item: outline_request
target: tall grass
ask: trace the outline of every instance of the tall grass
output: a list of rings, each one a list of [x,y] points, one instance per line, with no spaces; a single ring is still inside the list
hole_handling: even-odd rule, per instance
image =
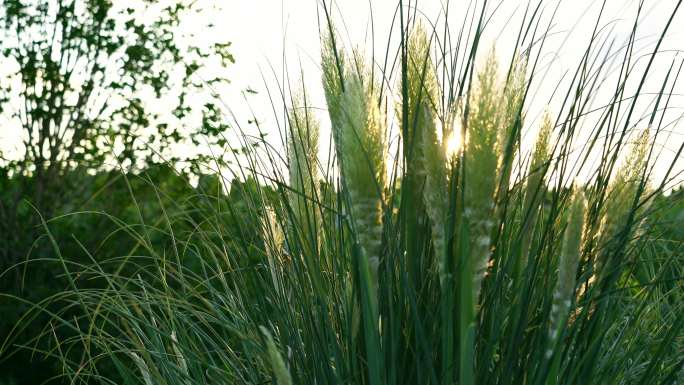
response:
[[[560,111],[548,111],[537,125],[528,123],[527,102],[547,32],[538,24],[540,7],[531,8],[521,26],[513,57],[504,75],[493,51],[482,55],[479,42],[488,15],[473,13],[472,27],[463,24],[455,44],[419,20],[409,4],[399,3],[396,30],[401,34],[396,67],[367,62],[362,53],[344,51],[327,1],[322,3],[322,74],[334,144],[328,164],[318,158],[320,127],[304,91],[283,100],[288,110],[286,172],[269,164],[280,157],[272,147],[253,146],[245,134],[246,152],[236,173],[257,175],[267,184],[248,196],[248,212],[262,222],[261,241],[229,248],[220,241],[225,234],[219,218],[235,208],[214,206],[199,224],[190,215],[164,219],[165,228],[120,226],[139,242],[140,247],[120,263],[131,266],[139,259],[152,261],[157,269],[139,269],[138,274],[108,273],[98,264],[65,267],[65,273],[104,281],[103,289],[71,288],[58,298],[83,313],[79,319],[66,319],[55,313],[52,327],[73,329],[79,336],[56,343],[48,353],[64,359],[64,375],[76,382],[116,383],[99,375],[100,364],[113,363],[122,383],[169,384],[521,384],[675,384],[682,381],[684,321],[680,276],[664,285],[662,275],[669,265],[654,260],[676,256],[643,253],[658,242],[650,231],[655,207],[649,203],[668,187],[669,171],[662,182],[649,180],[655,163],[655,139],[664,129],[661,117],[668,110],[669,90],[680,76],[674,61],[654,102],[648,126],[634,114],[647,74],[681,2],[677,3],[641,73],[632,67],[635,30],[626,47],[612,48],[595,31],[564,95]],[[623,54],[622,71],[607,84],[608,58]],[[152,230],[169,239],[169,249],[154,249],[146,234]],[[522,131],[540,127],[531,151],[525,150]],[[617,90],[590,113],[595,96],[606,88]],[[174,222],[193,221],[195,232],[173,233]],[[636,80],[636,95],[625,99],[622,90]],[[75,358],[67,352],[76,345],[85,347],[85,356]],[[447,152],[449,139],[460,136],[461,147]],[[592,126],[579,143],[580,127],[588,121]],[[191,270],[184,261],[197,261],[201,268]]]

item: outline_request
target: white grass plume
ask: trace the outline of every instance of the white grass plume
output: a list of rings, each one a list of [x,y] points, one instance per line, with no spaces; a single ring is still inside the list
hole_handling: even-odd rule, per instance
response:
[[[332,37],[328,36],[324,41],[322,53],[323,83],[327,101],[338,162],[345,188],[349,194],[354,228],[363,253],[364,263],[368,267],[371,279],[370,286],[375,289],[377,282],[377,271],[380,261],[382,226],[382,211],[386,178],[386,155],[385,130],[386,120],[379,106],[379,87],[362,65],[354,67],[344,66],[345,61],[343,52],[336,52],[332,44]],[[357,55],[355,62],[362,63],[363,59]]]
[[[585,199],[581,190],[576,189],[573,194],[569,208],[568,220],[563,239],[561,254],[559,259],[557,283],[554,291],[551,311],[550,316],[549,343],[546,355],[549,358],[553,352],[553,348],[562,331],[568,315],[572,301],[576,284],[576,276],[581,250],[582,235],[584,230],[585,203]]]
[[[494,224],[493,217],[495,210],[495,196],[498,179],[500,155],[498,141],[501,136],[499,132],[502,122],[500,111],[501,96],[497,78],[497,64],[493,51],[488,58],[483,71],[478,74],[477,83],[471,95],[470,110],[467,120],[468,137],[464,153],[465,161],[465,202],[464,213],[469,229],[469,263],[472,267],[473,279],[472,286],[473,304],[477,304],[483,278],[491,252],[491,235]]]
[[[546,186],[544,182],[544,176],[550,161],[550,145],[551,133],[553,125],[548,110],[543,116],[541,125],[533,151],[527,175],[522,211],[523,220],[521,230],[520,265],[517,269],[526,267],[533,232],[536,225],[539,211],[541,204],[546,193]]]
[[[404,138],[404,146],[411,140],[414,144],[414,150],[415,167],[418,177],[424,181],[422,192],[423,200],[430,221],[432,242],[435,250],[440,278],[442,283],[446,275],[446,215],[448,211],[448,192],[446,148],[438,136],[436,121],[438,97],[438,81],[435,71],[435,67],[430,55],[430,42],[424,28],[420,24],[413,32],[409,41],[408,52],[407,94],[408,98],[401,103],[407,103],[409,128],[408,132],[409,138]]]
[[[293,213],[292,222],[292,227],[298,229],[298,234],[307,253],[314,253],[319,236],[318,231],[320,220],[315,202],[319,198],[318,185],[320,178],[318,167],[318,155],[320,126],[312,111],[303,91],[293,97],[293,105],[288,114],[289,127],[288,148],[288,162],[290,193],[290,205]]]

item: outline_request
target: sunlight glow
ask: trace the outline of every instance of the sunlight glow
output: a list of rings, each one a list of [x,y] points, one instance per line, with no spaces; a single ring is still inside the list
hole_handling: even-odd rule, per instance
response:
[[[460,129],[458,130],[452,130],[448,136],[445,142],[445,147],[446,151],[447,159],[450,159],[456,156],[460,151],[462,143]]]

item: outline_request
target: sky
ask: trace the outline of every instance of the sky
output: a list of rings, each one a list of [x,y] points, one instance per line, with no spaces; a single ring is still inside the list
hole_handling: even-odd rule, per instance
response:
[[[193,16],[182,27],[195,34],[195,38],[210,41],[230,41],[236,62],[223,71],[232,84],[219,90],[230,122],[249,133],[256,133],[255,118],[272,146],[282,149],[284,105],[289,104],[290,91],[296,91],[301,83],[317,112],[323,131],[321,148],[324,152],[329,143],[329,123],[325,106],[319,65],[320,51],[319,21],[322,17],[321,0],[201,0],[210,11]],[[540,31],[550,25],[543,49],[539,54],[539,63],[526,105],[527,116],[523,130],[523,152],[533,143],[541,115],[544,110],[557,113],[565,90],[595,28],[601,31],[600,37],[613,39],[615,48],[626,44],[639,4],[639,0],[606,0],[602,18],[596,22],[603,3],[595,0],[543,0],[540,10]],[[377,68],[383,67],[386,52],[394,53],[398,43],[397,23],[392,24],[400,0],[324,0],[331,5],[332,16],[346,50],[357,49]],[[476,62],[481,63],[493,46],[501,63],[509,63],[521,21],[532,0],[490,0],[486,10],[487,22]],[[642,91],[643,95],[635,111],[636,121],[647,113],[674,58],[678,64],[684,57],[678,51],[684,47],[684,8],[674,20]],[[648,57],[678,0],[644,0],[638,28],[634,66],[635,80],[648,61]],[[440,33],[446,20],[450,26],[450,32],[455,38],[464,19],[472,17],[475,7],[479,13],[482,1],[449,1],[449,19],[444,17],[447,0],[404,0],[405,7],[411,6],[425,26],[437,25]],[[660,157],[656,169],[656,177],[661,177],[684,139],[684,126],[679,123],[684,105],[684,87],[680,81],[673,90],[669,111],[664,120],[668,127],[657,141]],[[596,95],[597,106],[614,92],[614,79],[608,78],[604,88],[605,95]],[[0,141],[5,145],[19,139],[0,130]],[[618,73],[621,56],[616,56],[610,71]],[[597,113],[585,118],[586,127],[591,127]],[[216,25],[213,29],[202,29],[208,19]],[[163,112],[164,103],[156,102],[156,108]],[[646,123],[640,121],[635,128],[644,128]],[[581,134],[575,146],[583,146]],[[684,162],[679,162],[677,170],[684,169]],[[183,152],[192,153],[190,148],[181,148]],[[119,0],[118,5],[129,4],[124,0]],[[394,88],[397,81],[390,81],[389,85]]]
[[[318,64],[320,56],[319,21],[322,11],[320,0],[228,0],[221,2],[222,10],[217,14],[219,31],[232,42],[236,63],[227,71],[232,83],[226,91],[225,100],[237,122],[248,130],[253,113],[266,132],[273,132],[272,140],[277,147],[278,124],[283,112],[279,87],[297,83],[303,73],[303,84],[314,105],[321,105],[320,118],[326,132],[327,120]],[[559,108],[562,97],[559,93],[572,75],[597,24],[596,20],[602,4],[592,0],[555,0],[543,2],[541,24],[551,23],[550,32],[540,57],[540,80],[534,84],[528,103],[528,117],[523,132],[527,144],[533,141],[542,110]],[[393,36],[389,38],[398,0],[346,0],[335,2],[333,16],[347,49],[355,48],[376,59],[376,65],[381,67],[388,43],[396,48],[396,25]],[[488,49],[493,46],[504,64],[510,59],[518,29],[528,1],[518,0],[490,1],[487,13],[490,17],[483,38],[478,62],[482,61]],[[645,0],[637,35],[636,70],[642,69],[676,3],[676,0]],[[646,114],[654,98],[650,93],[657,92],[674,57],[684,58],[673,51],[684,48],[684,10],[679,11],[660,50],[667,51],[656,60],[643,91],[645,95],[636,110],[638,117]],[[607,0],[598,28],[614,38],[616,47],[626,43],[640,2],[632,0]],[[660,137],[658,146],[663,150],[655,174],[661,177],[683,139],[684,127],[676,122],[681,116],[683,97],[676,96],[671,99],[672,110],[665,118],[669,122],[668,135]],[[411,2],[426,24],[430,22],[443,23],[446,0],[421,0]],[[457,34],[468,7],[469,1],[451,1],[450,20],[452,33]],[[678,84],[672,92],[684,95],[684,87]],[[275,100],[277,108],[275,113],[267,89]],[[244,94],[244,90],[249,88],[259,93]],[[614,88],[609,86],[606,91],[611,95]],[[557,6],[555,18],[550,17]]]

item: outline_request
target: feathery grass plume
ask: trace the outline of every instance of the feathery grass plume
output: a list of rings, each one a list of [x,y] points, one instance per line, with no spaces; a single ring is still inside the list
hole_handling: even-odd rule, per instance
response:
[[[424,202],[425,166],[422,154],[424,149],[421,143],[423,139],[423,132],[426,128],[426,120],[431,121],[433,117],[430,110],[426,111],[425,107],[436,101],[434,94],[436,83],[429,55],[430,43],[422,26],[419,21],[414,29],[403,34],[401,49],[401,72],[397,79],[397,87],[400,91],[401,98],[395,105],[395,114],[398,118],[399,127],[401,135],[402,163],[401,188],[401,206],[403,213],[401,241],[410,257],[407,261],[407,274],[414,279],[418,279],[433,260],[422,252],[422,245],[431,240],[423,235],[431,224],[426,220],[428,216]]]
[[[539,209],[543,200],[546,189],[543,178],[549,163],[550,150],[549,146],[552,128],[553,124],[549,113],[547,110],[543,115],[541,125],[533,151],[527,176],[523,206],[523,220],[521,229],[520,266],[516,269],[516,276],[518,270],[525,267],[530,247],[533,231],[536,224]]]
[[[352,215],[360,243],[368,263],[373,282],[377,282],[377,269],[380,258],[382,202],[386,180],[385,127],[386,121],[377,103],[379,87],[363,68],[351,68],[345,65],[345,54],[334,47],[333,40],[335,34],[331,33],[323,39],[322,62],[323,82],[337,156],[345,186],[350,195]],[[359,54],[356,61],[363,62]]]
[[[386,179],[384,118],[377,103],[379,86],[373,84],[374,79],[362,68],[346,66],[344,53],[334,46],[334,33],[330,32],[322,41],[322,63],[323,81],[337,157],[344,183],[351,199],[351,210],[359,241],[371,270],[371,275],[375,277],[379,260],[381,233],[382,200]],[[356,62],[364,61],[359,55]]]
[[[427,213],[430,219],[432,235],[432,240],[438,259],[440,279],[444,279],[446,272],[446,230],[447,214],[449,210],[448,203],[448,188],[447,169],[446,150],[435,134],[435,130],[425,129],[423,133],[421,144],[423,148],[423,159],[425,171],[425,184],[423,190],[423,196]]]
[[[504,95],[504,101],[503,110],[505,114],[504,121],[504,126],[507,131],[503,131],[502,144],[510,135],[511,131],[516,123],[516,120],[521,120],[517,123],[521,125],[526,113],[522,109],[525,98],[526,87],[528,86],[527,75],[528,62],[526,56],[520,56],[515,58],[512,64],[510,73],[505,86]]]
[[[558,342],[567,322],[569,316],[576,285],[576,278],[582,246],[582,236],[584,232],[585,210],[586,204],[583,192],[578,187],[574,187],[568,211],[567,224],[563,238],[560,257],[558,264],[558,273],[556,285],[554,290],[549,318],[549,331],[545,356],[547,360],[552,358],[546,384],[552,385],[557,384],[561,361],[560,354],[554,355],[558,348]]]
[[[631,149],[621,168],[617,172],[609,188],[605,212],[603,231],[603,236],[612,237],[616,235],[619,230],[620,225],[624,224],[624,220],[629,211],[641,180],[643,171],[646,166],[647,156],[649,145],[649,134],[648,129],[644,129],[638,134],[636,139],[631,146]]]
[[[575,288],[577,270],[581,249],[581,243],[584,226],[585,200],[582,191],[575,186],[568,212],[567,226],[564,234],[561,253],[559,260],[557,281],[553,296],[553,301],[550,315],[549,346],[545,356],[550,357],[553,353],[553,348],[558,338],[569,311]]]
[[[336,153],[340,153],[339,144],[340,140],[338,136],[343,119],[342,110],[342,97],[344,90],[344,80],[347,69],[346,59],[343,51],[335,45],[335,41],[336,35],[332,32],[326,32],[322,38],[321,45],[321,57],[322,79],[325,97],[332,126],[332,133],[335,145]]]
[[[276,214],[274,209],[270,207],[266,207],[264,213],[261,217],[261,229],[265,246],[265,252],[269,266],[269,270],[274,288],[281,293],[282,286],[278,274],[281,270],[282,258],[282,248],[285,238],[284,233],[277,219]]]
[[[411,208],[414,212],[421,212],[423,207],[429,219],[430,231],[440,288],[440,308],[441,322],[444,327],[440,338],[443,360],[451,363],[454,359],[454,334],[450,326],[454,324],[453,304],[455,297],[451,279],[447,251],[447,215],[449,211],[446,148],[438,136],[436,122],[439,85],[434,64],[430,54],[430,41],[426,31],[420,23],[411,34],[408,43],[406,64],[406,91],[397,109],[398,115],[407,111],[407,121],[402,120],[402,124],[408,124],[405,130],[402,126],[403,145],[410,147],[405,178],[409,179],[415,175],[417,189],[420,196],[413,199],[422,199],[423,205],[416,205]],[[442,367],[442,383],[447,384],[452,382],[454,372],[453,366],[449,364]],[[447,139],[449,127],[443,127],[442,138]],[[407,193],[402,195],[402,199],[412,199]]]
[[[130,352],[129,354],[138,368],[141,373],[145,385],[154,385],[151,379],[150,372],[148,367],[146,363],[138,354],[134,352]]]
[[[499,200],[505,199],[507,195],[514,159],[519,146],[519,136],[520,130],[523,124],[524,116],[523,107],[527,82],[527,59],[524,57],[514,59],[511,70],[503,91],[501,104],[499,108],[502,115],[500,124],[502,128],[498,133],[497,146],[497,150],[500,155],[499,163],[501,183],[499,187]],[[496,55],[493,49],[491,55]]]
[[[385,127],[386,121],[378,105],[380,88],[360,64],[353,67],[343,67],[344,54],[336,50],[333,42],[334,32],[324,40],[322,52],[323,83],[327,101],[336,153],[341,176],[343,190],[347,193],[351,222],[359,249],[353,253],[360,278],[360,301],[351,302],[351,337],[355,339],[360,320],[362,322],[371,383],[382,384],[382,357],[379,351],[378,272],[382,242],[382,223],[383,203],[386,180]],[[363,63],[361,56],[355,56],[355,63]]]
[[[432,241],[437,258],[440,280],[443,281],[446,274],[446,236],[445,229],[448,206],[447,188],[448,190],[446,150],[438,137],[435,119],[437,112],[438,94],[438,82],[433,61],[430,56],[430,43],[426,30],[419,24],[411,35],[408,47],[407,82],[407,100],[401,102],[408,104],[409,138],[405,139],[404,144],[413,143],[414,158],[418,178],[424,180],[422,191],[423,201],[430,221],[432,236]],[[401,104],[397,110],[401,111]]]
[[[289,371],[286,366],[284,361],[275,343],[271,334],[264,326],[259,326],[260,329],[266,340],[268,357],[276,380],[276,385],[292,385],[292,379]]]
[[[599,231],[599,241],[602,247],[610,246],[612,242],[620,239],[627,241],[635,225],[627,223],[636,196],[640,191],[644,169],[647,165],[647,158],[650,142],[649,129],[644,129],[637,136],[631,147],[630,151],[622,166],[617,172],[608,189],[605,204],[603,208],[601,225]],[[597,268],[598,272],[609,262],[604,260],[607,256],[597,259]],[[627,224],[631,228],[624,228]],[[628,233],[622,234],[623,230]]]
[[[500,110],[501,99],[497,82],[497,62],[493,50],[488,57],[483,71],[478,74],[477,84],[471,95],[470,110],[467,123],[468,137],[464,154],[465,160],[465,198],[464,215],[467,222],[469,234],[469,250],[468,257],[472,275],[472,303],[474,307],[477,303],[484,274],[490,254],[491,242],[491,232],[494,225],[492,218],[495,207],[495,196],[498,178],[499,164],[500,157],[498,141],[500,137],[499,131],[502,123]]]
[[[281,226],[277,219],[275,210],[272,207],[268,206],[264,208],[264,214],[261,219],[262,230],[264,237],[263,237],[266,241],[266,252],[269,257],[275,259],[279,258],[282,245],[283,245],[285,237]]]
[[[378,327],[379,323],[378,302],[378,272],[382,242],[382,220],[384,192],[386,181],[385,126],[386,122],[378,105],[380,88],[362,66],[363,60],[359,55],[355,57],[356,66],[352,68],[344,65],[344,53],[337,50],[334,43],[334,32],[330,31],[322,43],[323,84],[327,102],[338,165],[340,170],[343,189],[347,194],[352,227],[359,249],[355,261],[361,281],[361,300],[351,302],[352,337],[358,332],[359,321],[363,320],[370,375],[375,383],[381,382],[380,357],[378,350]]]
[[[386,182],[385,121],[377,103],[377,86],[373,87],[370,83],[374,80],[355,70],[345,80],[345,90],[343,94],[342,111],[343,117],[341,126],[332,128],[338,131],[341,168],[346,188],[349,193],[352,213],[356,233],[370,270],[373,289],[377,285],[377,271],[380,260],[382,228],[382,211],[383,195]]]
[[[315,119],[305,94],[299,94],[293,97],[294,103],[288,115],[289,125],[288,159],[289,181],[291,190],[290,195],[290,203],[294,216],[293,225],[300,230],[302,239],[311,253],[318,238],[317,230],[319,222],[317,218],[317,211],[314,205],[310,203],[318,195],[316,191],[319,179],[318,168],[319,122]]]
[[[413,159],[420,159],[422,155],[421,146],[417,145],[422,141],[423,133],[427,128],[435,132],[434,119],[439,101],[438,94],[439,85],[435,71],[435,67],[430,55],[430,41],[424,26],[420,23],[410,35],[407,48],[407,71],[406,75],[407,87],[406,94],[407,100],[402,100],[397,107],[399,117],[404,106],[408,111],[407,122],[406,127],[402,127],[402,132],[406,135],[403,139],[404,145],[410,146],[410,151],[414,152]],[[422,161],[416,164],[416,167],[425,173]]]
[[[342,118],[339,126],[333,125],[333,130],[338,130],[337,139],[338,156],[344,188],[348,194],[348,200],[354,233],[359,247],[356,262],[362,287],[360,304],[368,363],[369,374],[372,384],[382,384],[382,358],[379,349],[379,331],[380,319],[378,309],[378,271],[381,255],[383,226],[382,221],[384,192],[386,183],[385,121],[378,104],[378,95],[379,87],[371,82],[375,81],[360,67],[355,71],[350,71],[345,78],[344,89],[342,97]]]
[[[476,315],[479,309],[478,300],[484,276],[491,253],[491,236],[494,225],[495,204],[500,162],[499,139],[502,120],[500,111],[502,100],[497,82],[497,62],[492,50],[486,61],[484,69],[477,74],[477,81],[469,97],[470,112],[466,120],[467,139],[462,157],[464,178],[463,185],[464,202],[462,238],[460,242],[467,245],[467,253],[462,254],[458,281],[460,301],[459,318],[460,349],[459,358],[459,383],[469,385],[474,383],[474,366]]]

